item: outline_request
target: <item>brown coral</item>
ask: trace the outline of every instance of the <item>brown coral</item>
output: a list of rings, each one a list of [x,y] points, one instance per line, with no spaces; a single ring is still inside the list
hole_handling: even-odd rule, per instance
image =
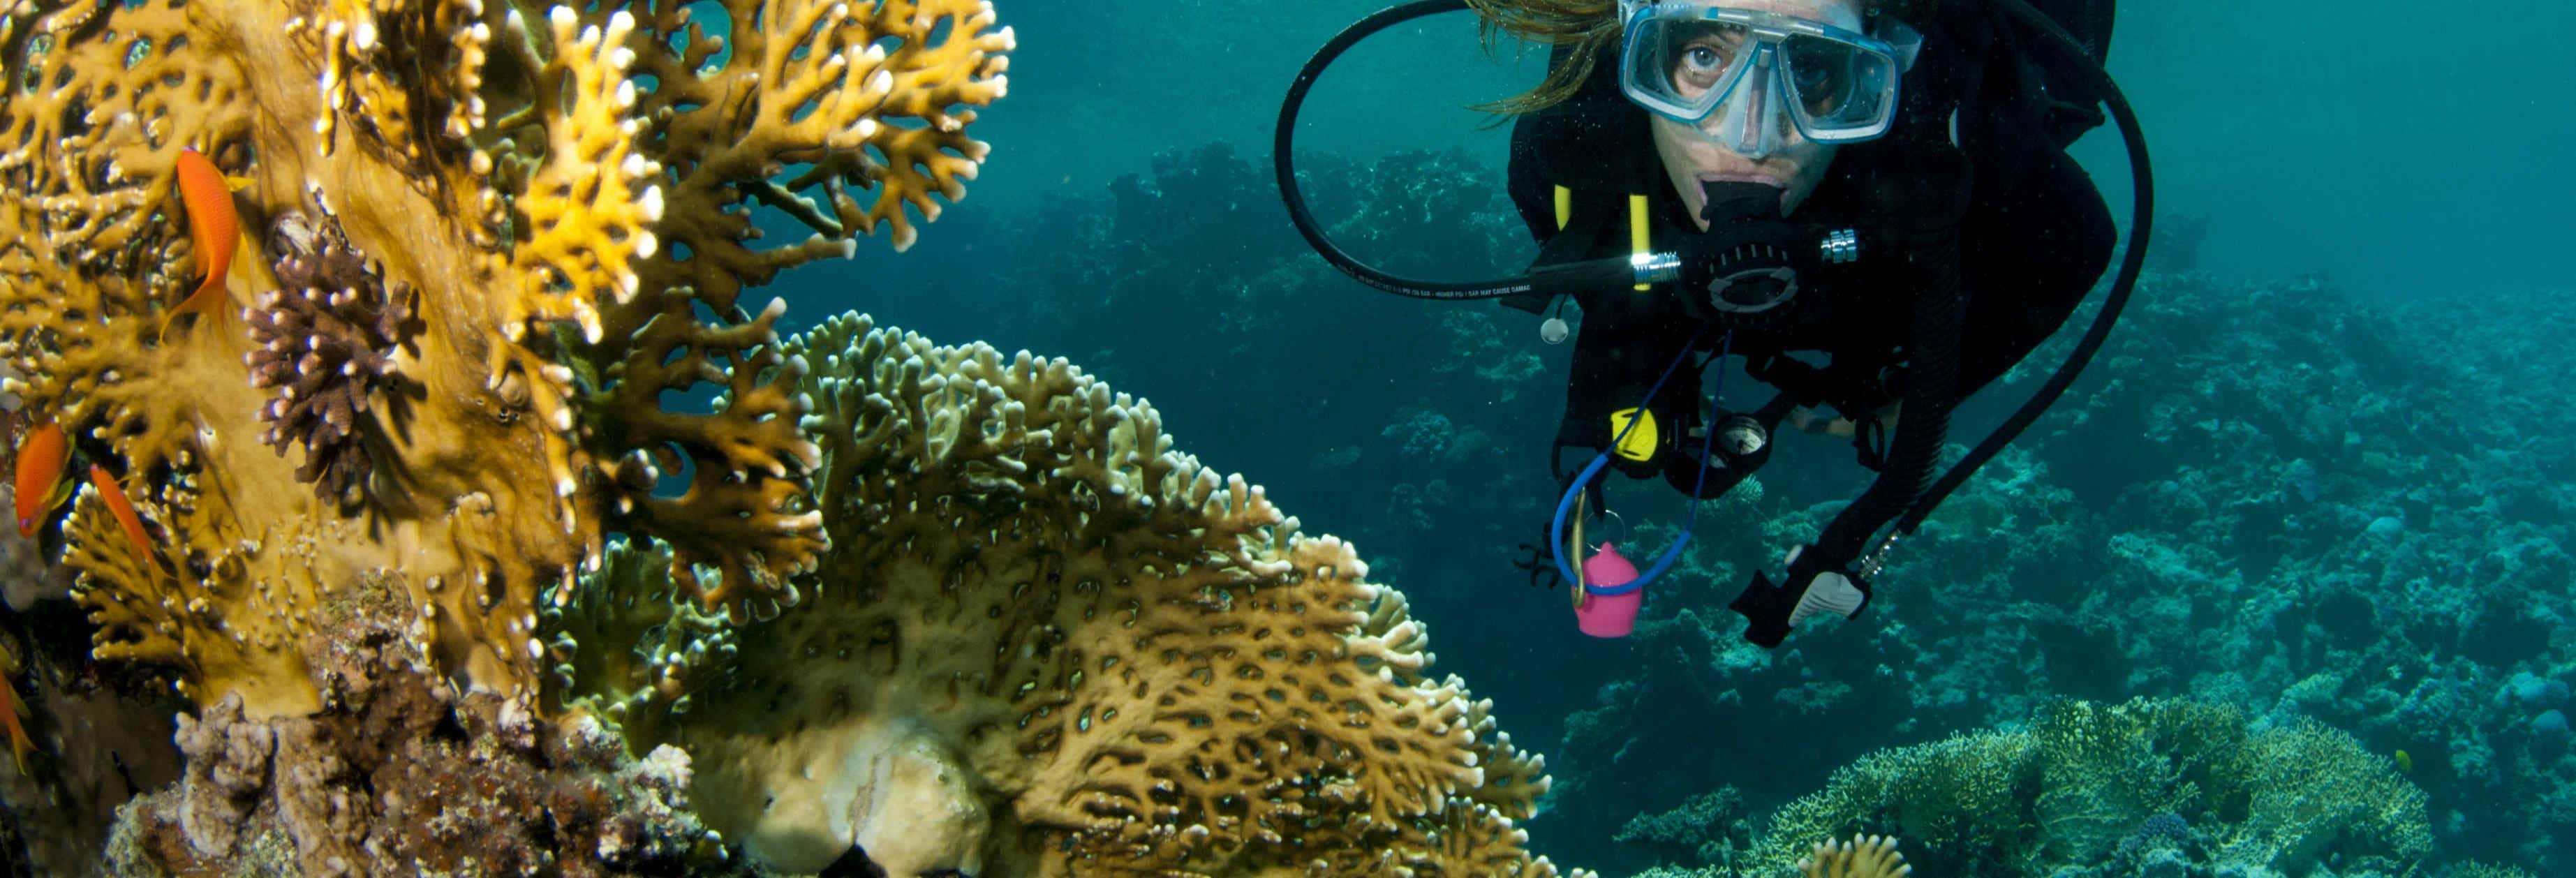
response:
[[[275,390],[276,395],[261,409],[262,439],[282,455],[291,444],[304,448],[304,462],[294,477],[314,485],[318,498],[350,505],[374,468],[375,446],[383,443],[369,402],[399,374],[395,351],[413,318],[413,291],[403,283],[388,285],[348,243],[335,218],[325,215],[313,220],[296,211],[278,217],[269,242],[281,288],[262,295],[248,314],[251,339],[258,347],[247,356],[253,386]]]
[[[1538,758],[1516,749],[1456,678],[1432,679],[1424,633],[1395,589],[1373,583],[1348,543],[1303,534],[1254,487],[1172,451],[1155,412],[1066,364],[974,346],[947,348],[844,316],[789,345],[817,367],[807,383],[824,449],[822,511],[836,546],[822,570],[730,640],[652,643],[639,655],[576,650],[561,677],[597,688],[579,694],[619,715],[638,742],[677,741],[699,758],[698,801],[757,855],[787,870],[815,870],[857,847],[888,873],[1087,874],[1169,871],[1188,874],[1537,875],[1555,871],[1527,854],[1519,827],[1547,785]],[[669,605],[630,604],[606,613],[578,598],[554,626],[669,631]],[[584,587],[637,596],[671,588],[645,581]],[[653,565],[611,562],[609,574],[651,580]]]

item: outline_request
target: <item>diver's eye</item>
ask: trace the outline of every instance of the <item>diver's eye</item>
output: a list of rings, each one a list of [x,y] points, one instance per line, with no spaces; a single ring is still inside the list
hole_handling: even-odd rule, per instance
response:
[[[1694,97],[1716,86],[1731,60],[1728,53],[1717,47],[1703,44],[1684,47],[1673,65],[1671,76],[1675,90],[1681,94]]]
[[[1818,88],[1832,83],[1835,78],[1833,71],[1824,69],[1817,65],[1799,65],[1793,68],[1795,83],[1802,91]]]

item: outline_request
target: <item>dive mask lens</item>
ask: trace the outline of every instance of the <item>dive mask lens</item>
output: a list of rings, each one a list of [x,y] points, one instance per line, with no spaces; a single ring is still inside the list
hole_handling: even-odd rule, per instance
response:
[[[1726,113],[1720,139],[1739,148],[1761,148],[1792,123],[1811,141],[1830,143],[1861,141],[1883,135],[1891,122],[1902,72],[1895,49],[1879,39],[1834,25],[1766,11],[1734,9],[1691,2],[1634,5],[1625,30],[1620,74],[1622,89],[1633,102],[1676,121],[1696,125],[1722,110]]]

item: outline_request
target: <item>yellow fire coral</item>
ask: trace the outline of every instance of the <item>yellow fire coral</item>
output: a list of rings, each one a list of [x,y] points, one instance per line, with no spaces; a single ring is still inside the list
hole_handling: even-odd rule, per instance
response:
[[[1432,680],[1425,634],[1395,589],[1366,581],[1366,567],[1342,540],[1304,535],[1254,487],[1173,451],[1155,412],[1066,364],[974,345],[950,348],[842,316],[789,345],[816,366],[805,387],[817,404],[808,424],[824,441],[818,498],[835,547],[807,587],[783,593],[795,610],[712,639],[669,638],[638,655],[573,649],[558,678],[623,722],[636,747],[677,742],[697,760],[696,800],[712,822],[775,866],[810,872],[858,847],[890,874],[1076,874],[1555,875],[1518,829],[1547,785],[1539,758],[1516,749],[1456,678]],[[599,598],[672,593],[655,564],[613,560],[550,624],[588,642],[607,629],[708,631],[691,606]]]
[[[32,0],[0,17],[8,87],[0,92],[0,353],[27,379],[9,384],[35,416],[60,420],[83,455],[121,476],[158,544],[143,558],[83,502],[64,532],[106,655],[173,663],[200,704],[240,691],[253,717],[315,707],[299,646],[318,596],[366,571],[399,571],[422,610],[418,633],[447,672],[499,691],[528,691],[544,646],[532,638],[536,594],[595,559],[607,533],[668,539],[673,577],[706,606],[742,614],[813,563],[826,544],[806,486],[817,449],[797,432],[799,369],[776,351],[776,308],[746,313],[737,297],[789,265],[848,252],[854,237],[888,225],[898,246],[912,239],[904,205],[935,217],[931,192],[955,199],[986,149],[961,131],[976,107],[1001,96],[1011,36],[977,0],[907,0],[863,5],[797,0],[549,6],[476,0],[142,0],[114,3]],[[270,232],[286,220],[326,226],[374,284],[416,294],[415,322],[387,340],[370,387],[335,387],[333,453],[369,466],[300,465],[312,445],[261,446],[269,388],[307,385],[271,356],[254,386],[251,337],[230,311],[288,305]],[[231,261],[223,317],[161,344],[149,329],[195,279],[171,168],[179,149],[194,148],[249,185],[234,195],[248,252]],[[754,203],[814,227],[810,241],[752,250]],[[661,397],[713,385],[730,397],[716,412],[669,411]],[[685,494],[655,496],[665,472],[688,480]],[[311,315],[270,314],[258,326],[299,326]],[[690,18],[712,8],[723,16],[715,36]],[[298,475],[347,483],[286,491]]]

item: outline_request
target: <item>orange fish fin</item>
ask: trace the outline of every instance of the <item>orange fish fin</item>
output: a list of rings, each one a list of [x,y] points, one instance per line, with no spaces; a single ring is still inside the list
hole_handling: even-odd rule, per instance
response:
[[[75,482],[71,478],[57,479],[52,490],[44,499],[39,511],[40,515],[60,508],[70,497],[74,490]]]
[[[101,499],[107,506],[120,525],[130,543],[147,566],[155,566],[154,554],[149,537],[134,506],[112,475],[96,464],[92,464],[90,470],[93,483],[100,493]]]
[[[159,337],[167,337],[170,328],[179,316],[192,312],[201,314],[211,320],[222,312],[214,304],[222,299],[220,279],[210,278],[208,283],[201,285],[198,290],[176,305],[166,314],[160,328]]]

